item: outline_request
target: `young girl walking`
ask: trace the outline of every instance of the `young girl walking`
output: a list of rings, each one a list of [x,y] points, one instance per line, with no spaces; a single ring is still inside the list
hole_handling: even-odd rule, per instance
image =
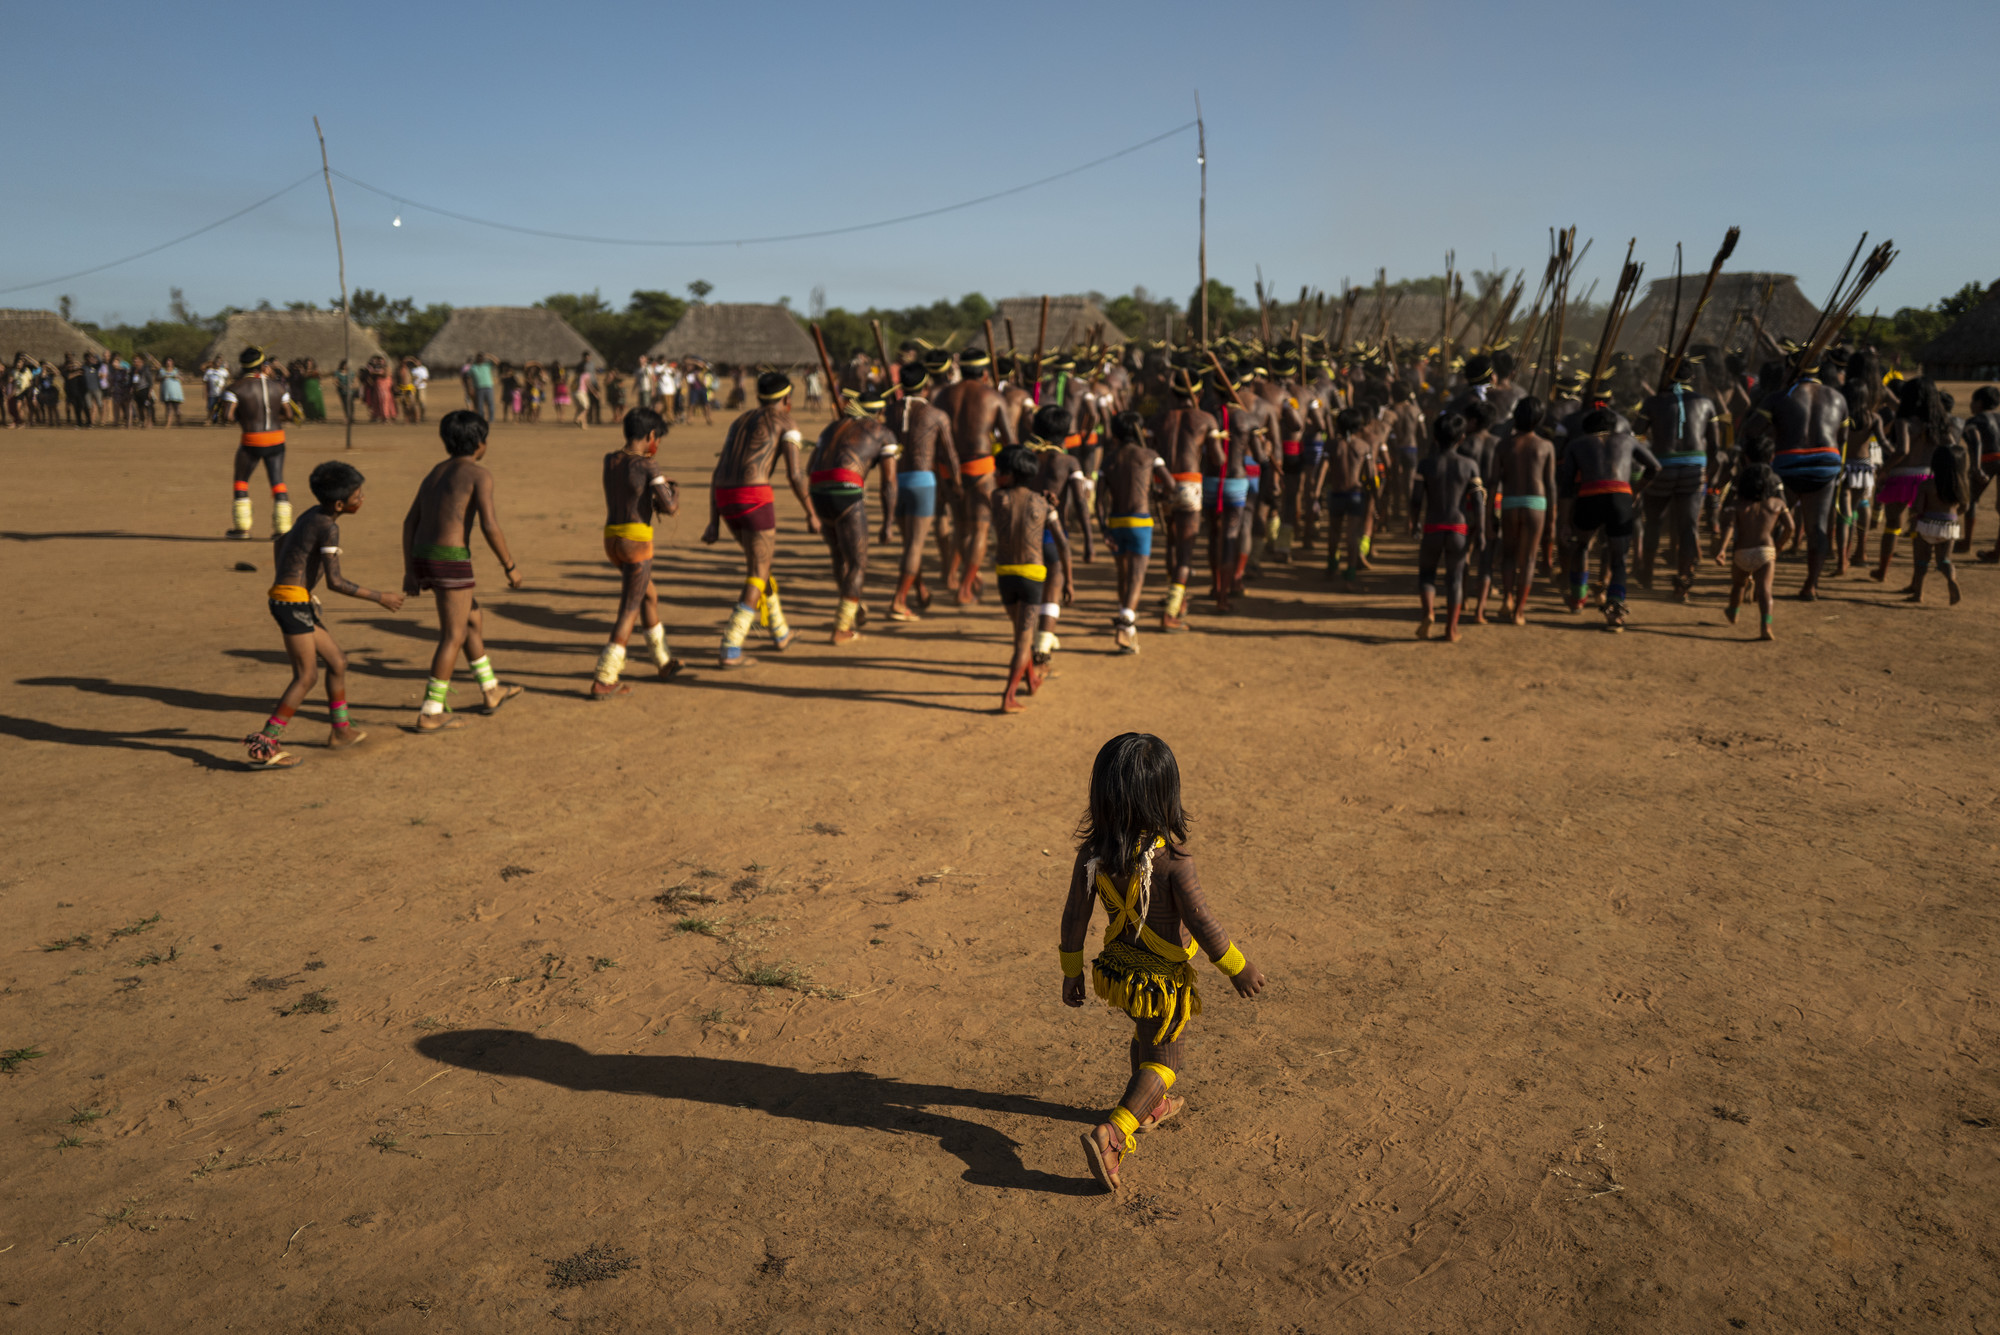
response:
[[[1082,1141],[1090,1171],[1107,1190],[1119,1191],[1121,1162],[1136,1149],[1135,1133],[1149,1130],[1181,1111],[1185,1100],[1170,1094],[1183,1062],[1184,1030],[1202,1006],[1191,962],[1198,948],[1230,979],[1239,997],[1254,997],[1265,987],[1265,977],[1229,939],[1204,898],[1191,856],[1184,850],[1187,828],[1176,758],[1164,742],[1151,734],[1125,733],[1104,744],[1094,761],[1087,813],[1078,830],[1078,848],[1061,924],[1060,956],[1065,1006],[1084,1005],[1084,942],[1097,900],[1102,899],[1110,920],[1091,971],[1096,994],[1134,1019],[1129,1079],[1120,1102]]]
[[[1966,505],[1968,491],[1966,458],[1947,443],[1932,450],[1929,475],[1923,480],[1913,507],[1914,574],[1906,602],[1921,603],[1928,568],[1934,560],[1947,585],[1950,603],[1956,605],[1963,597],[1952,560],[1953,548],[1961,533],[1960,520]]]

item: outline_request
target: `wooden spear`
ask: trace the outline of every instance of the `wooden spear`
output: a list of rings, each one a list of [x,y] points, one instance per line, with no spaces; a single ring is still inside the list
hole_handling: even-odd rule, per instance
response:
[[[871,319],[871,324],[884,370],[885,377],[888,381],[894,396],[899,402],[903,395],[899,374],[892,374],[880,319]]]
[[[832,365],[820,327],[817,323],[812,323],[811,329],[823,373],[826,377],[836,418],[845,415],[846,405],[843,401],[842,391],[833,374]]]
[[[1033,358],[1032,380],[1027,387],[1038,404],[1040,400],[1040,386],[1042,365],[1049,310],[1050,298],[1045,294],[1041,299],[1038,335]]]
[[[1732,255],[1740,234],[1740,227],[1730,226],[1714,258],[1703,287],[1685,328],[1673,350],[1669,364],[1662,372],[1662,384],[1670,384],[1672,376],[1686,356],[1695,330],[1709,300],[1723,264]],[[1669,337],[1674,333],[1670,327]]]

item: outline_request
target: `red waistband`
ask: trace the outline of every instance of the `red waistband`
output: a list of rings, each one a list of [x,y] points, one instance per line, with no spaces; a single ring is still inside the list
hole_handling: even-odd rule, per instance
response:
[[[1583,482],[1579,488],[1579,497],[1590,497],[1609,494],[1632,494],[1632,488],[1629,482],[1612,479]]]
[[[1825,446],[1819,447],[1806,447],[1777,451],[1776,456],[1798,456],[1824,454],[1840,455],[1841,451],[1837,447]]]
[[[831,483],[843,483],[856,486],[864,485],[864,474],[853,469],[842,467],[826,469],[809,472],[809,483],[816,485]]]
[[[1294,457],[1299,455],[1301,451],[1301,442],[1297,440],[1282,441],[1282,452],[1287,457]]]
[[[1466,534],[1469,530],[1467,523],[1459,522],[1457,523],[1426,523],[1423,527],[1423,533],[1436,533],[1440,532]]]
[[[717,487],[714,492],[714,499],[718,505],[754,505],[774,502],[774,492],[769,483],[735,487]]]

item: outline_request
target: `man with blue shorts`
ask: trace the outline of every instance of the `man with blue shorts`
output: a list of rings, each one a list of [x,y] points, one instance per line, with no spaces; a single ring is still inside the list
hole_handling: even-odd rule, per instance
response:
[[[915,622],[930,605],[932,594],[924,587],[921,575],[925,544],[935,524],[940,483],[955,496],[958,484],[950,416],[930,403],[925,393],[930,373],[923,363],[912,361],[899,366],[900,398],[890,406],[884,418],[902,449],[894,516],[904,543],[898,588],[887,615],[892,622]],[[890,516],[885,513],[880,541],[890,541]],[[940,560],[949,581],[949,555],[940,541]],[[918,604],[914,612],[907,604],[913,593]],[[936,466],[941,458],[948,465],[941,470]]]
[[[1104,492],[1109,508],[1106,524],[1117,576],[1119,606],[1114,618],[1114,638],[1120,653],[1137,653],[1137,612],[1152,546],[1154,522],[1152,496],[1156,487],[1162,494],[1172,494],[1175,481],[1164,459],[1144,442],[1140,415],[1130,411],[1118,414],[1111,422],[1113,449],[1104,477]]]

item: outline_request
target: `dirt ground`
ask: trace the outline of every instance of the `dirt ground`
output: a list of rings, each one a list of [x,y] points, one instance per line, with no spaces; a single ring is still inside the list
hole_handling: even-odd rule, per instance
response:
[[[780,575],[801,642],[782,658],[724,678],[710,658],[741,567],[697,542],[720,425],[677,431],[663,452],[690,512],[660,531],[669,638],[693,670],[605,706],[581,698],[616,601],[599,549],[601,430],[499,427],[489,462],[528,587],[509,594],[479,548],[493,659],[528,695],[455,736],[409,736],[434,630],[424,601],[395,614],[325,594],[366,745],[329,754],[318,700],[295,723],[307,763],[288,773],[245,772],[240,747],[286,683],[264,544],[227,544],[229,439],[222,431],[1,433],[0,898],[7,924],[0,1004],[0,1074],[0,1328],[24,1331],[1729,1331],[1996,1329],[1995,826],[1996,573],[1967,563],[1963,605],[1914,608],[1851,576],[1815,606],[1782,601],[1772,646],[1723,621],[1714,573],[1685,608],[1642,595],[1622,637],[1541,597],[1531,628],[1473,628],[1459,647],[1414,642],[1411,544],[1395,538],[1358,595],[1327,592],[1316,564],[1274,569],[1236,614],[1111,655],[1107,563],[1085,568],[1052,687],[1018,719],[995,716],[1006,650],[997,606],[884,629],[886,561],[871,579],[876,634],[836,651],[823,550],[781,495]],[[1179,1121],[1146,1138],[1117,1200],[1090,1183],[1076,1139],[1122,1088],[1127,1022],[1059,1004],[1057,922],[1091,755],[1110,734],[1157,731],[1178,750],[1206,887],[1271,989],[1243,1003],[1206,967]],[[364,583],[395,583],[400,514],[440,448],[430,427],[357,431],[372,502],[343,528],[346,569]],[[294,430],[291,484],[340,447],[336,427]]]

